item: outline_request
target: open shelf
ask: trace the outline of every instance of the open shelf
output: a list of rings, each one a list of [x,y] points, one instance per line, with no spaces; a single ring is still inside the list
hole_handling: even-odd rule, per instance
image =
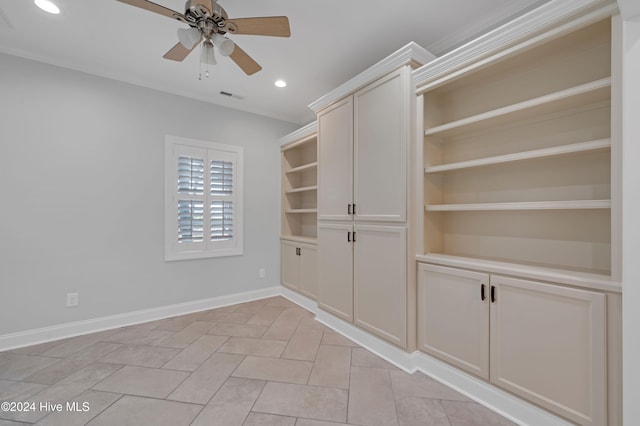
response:
[[[610,98],[611,78],[608,77],[562,90],[549,94],[485,112],[451,122],[435,126],[425,130],[425,136],[448,136],[457,132],[469,131],[488,126],[495,125],[527,117],[533,114],[539,114],[574,108],[586,104],[602,101]]]
[[[425,173],[436,173],[480,167],[534,159],[578,153],[610,148],[611,144],[610,139],[597,140],[558,146],[508,154],[488,157],[433,166],[425,168]]]
[[[290,169],[286,171],[287,174],[298,173],[316,168],[317,168],[318,164],[318,161],[306,164]]]
[[[311,191],[316,191],[318,187],[316,186],[318,185],[314,185],[312,186],[308,186],[304,187],[296,188],[289,190],[288,190],[284,192],[288,194],[295,193]]]
[[[611,208],[611,200],[570,200],[568,201],[547,201],[525,202],[484,203],[454,204],[433,204],[425,206],[425,211],[503,211],[526,210],[564,210],[587,209],[606,209]]]
[[[317,239],[316,237],[312,237],[301,235],[281,235],[281,240],[294,241],[292,242],[304,243],[308,244],[317,245]]]
[[[289,209],[285,210],[285,213],[290,214],[294,214],[313,213],[317,213],[317,208],[315,209]]]
[[[289,238],[299,242],[306,242],[313,243],[317,235],[317,171],[318,165],[316,124],[305,127],[283,138],[287,142],[281,148],[281,232],[282,238]]]

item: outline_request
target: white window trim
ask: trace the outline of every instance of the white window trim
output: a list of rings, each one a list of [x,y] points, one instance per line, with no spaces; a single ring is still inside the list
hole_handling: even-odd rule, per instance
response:
[[[168,135],[165,135],[165,165],[164,169],[165,179],[164,215],[165,253],[165,261],[169,261],[243,255],[243,181],[244,174],[243,165],[243,147]],[[183,151],[196,148],[219,152],[221,156],[227,157],[230,155],[235,157],[234,186],[235,197],[234,214],[234,236],[230,245],[228,240],[218,244],[214,241],[208,243],[208,248],[202,248],[202,244],[196,243],[201,247],[190,250],[178,249],[177,214],[177,158],[176,149]],[[208,170],[208,163],[204,170]]]

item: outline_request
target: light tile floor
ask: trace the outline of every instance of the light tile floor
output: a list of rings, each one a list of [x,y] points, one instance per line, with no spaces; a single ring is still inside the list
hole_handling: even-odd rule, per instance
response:
[[[420,373],[409,375],[314,320],[310,313],[281,297],[266,299],[62,340],[0,353],[0,401],[13,401],[21,411],[0,410],[0,426],[29,424],[70,426],[79,425],[165,425],[169,426],[190,425],[286,425],[309,426],[364,425],[382,426],[391,425],[468,426],[509,425],[513,423]]]

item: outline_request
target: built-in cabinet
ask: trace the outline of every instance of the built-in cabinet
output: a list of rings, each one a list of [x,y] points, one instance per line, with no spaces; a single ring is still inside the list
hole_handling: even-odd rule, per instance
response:
[[[621,148],[620,20],[613,4],[605,1],[584,8],[576,2],[551,1],[538,11],[436,59],[412,43],[310,105],[317,114],[317,126],[284,139],[283,154],[282,284],[317,300],[319,309],[408,351],[420,350],[429,361],[423,365],[455,383],[461,379],[497,404],[543,419],[538,406],[577,425],[619,426],[621,422]],[[428,65],[412,70],[421,60]],[[533,404],[524,406],[515,396]]]
[[[318,115],[318,131],[321,142],[319,149],[319,156],[323,165],[319,170],[318,180],[320,188],[318,192],[318,220],[327,220],[351,221],[353,204],[353,97],[349,96],[325,109]]]
[[[408,256],[407,227],[408,157],[414,99],[411,86],[411,65],[404,65],[318,112],[319,162],[318,213],[318,260],[321,273],[318,285],[318,306],[331,313],[401,347],[407,346],[407,283]]]
[[[314,300],[317,294],[317,228],[318,150],[316,124],[314,122],[288,135],[281,139],[281,284]]]
[[[353,262],[354,254],[352,237],[353,231],[353,224],[334,222],[322,222],[318,223],[318,267],[322,274],[318,278],[318,307],[348,322],[353,322]]]
[[[355,224],[353,237],[354,255],[353,267],[354,271],[354,323],[359,326],[401,347],[406,346],[407,332],[407,231],[405,226]]]
[[[620,286],[620,56],[612,47],[620,32],[620,21],[603,10],[600,19],[581,16],[504,47],[465,61],[463,48],[449,67],[434,64],[414,71],[417,84],[419,126],[416,200],[415,204],[416,230],[421,236],[418,242],[417,332],[419,349],[579,425],[619,425],[620,370],[619,308]]]
[[[464,370],[488,380],[498,386],[555,412],[579,424],[588,425],[601,425],[606,423],[606,295],[600,292],[586,290],[474,271],[420,263],[418,277],[418,345],[421,350],[446,361]]]
[[[315,300],[317,293],[317,246],[312,244],[307,244],[289,240],[281,239],[281,282],[285,286],[300,293],[305,296]]]
[[[364,221],[395,222],[402,223],[406,222],[407,198],[407,158],[412,97],[410,87],[410,66],[404,66],[318,113],[319,144],[319,220]]]

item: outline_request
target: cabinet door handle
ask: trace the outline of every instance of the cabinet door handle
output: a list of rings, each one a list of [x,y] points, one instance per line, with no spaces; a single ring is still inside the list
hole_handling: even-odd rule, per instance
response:
[[[485,291],[485,285],[483,282],[481,285],[481,299],[483,302],[486,298]]]
[[[351,232],[349,231],[347,235],[347,242],[351,242]]]
[[[495,303],[496,299],[495,294],[495,286],[491,286],[490,292],[491,302],[494,303]]]
[[[356,215],[356,205],[354,202],[352,209],[353,215]]]
[[[356,242],[356,231],[353,231],[353,242]]]
[[[296,248],[296,255],[300,256],[301,254],[301,250],[300,248]]]
[[[352,213],[352,208],[351,206],[353,205],[349,204],[348,205],[348,215],[351,215]]]

